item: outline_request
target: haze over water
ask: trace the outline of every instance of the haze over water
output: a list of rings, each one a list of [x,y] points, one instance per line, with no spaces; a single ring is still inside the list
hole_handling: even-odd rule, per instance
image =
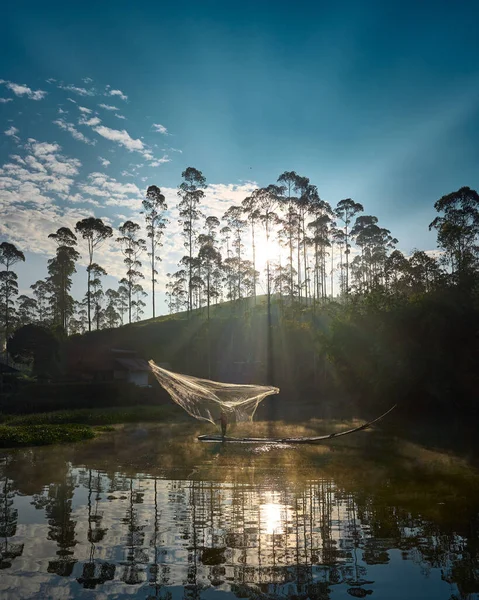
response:
[[[113,433],[80,445],[3,453],[0,490],[2,547],[0,597],[37,598],[209,598],[230,597],[262,599],[287,597],[316,599],[357,597],[438,599],[477,598],[477,518],[479,503],[470,492],[478,483],[477,473],[462,461],[413,445],[389,440],[377,431],[363,433],[356,438],[326,446],[275,448],[197,443],[195,426],[132,427],[125,433]]]

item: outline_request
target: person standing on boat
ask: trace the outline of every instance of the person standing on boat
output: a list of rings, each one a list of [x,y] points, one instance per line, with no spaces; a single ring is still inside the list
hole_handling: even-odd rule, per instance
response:
[[[226,413],[223,411],[221,411],[220,420],[221,429],[222,435],[223,440],[225,437],[228,423]]]

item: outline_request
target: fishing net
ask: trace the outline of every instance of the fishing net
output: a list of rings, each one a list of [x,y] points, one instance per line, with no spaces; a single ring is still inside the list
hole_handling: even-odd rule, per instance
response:
[[[194,418],[207,421],[216,424],[223,412],[229,422],[251,421],[259,404],[266,396],[279,393],[279,387],[222,383],[176,373],[160,367],[153,361],[149,361],[149,365],[159,383],[169,393],[173,400]]]

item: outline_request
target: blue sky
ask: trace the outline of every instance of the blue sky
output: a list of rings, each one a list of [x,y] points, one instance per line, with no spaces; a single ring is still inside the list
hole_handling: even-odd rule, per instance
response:
[[[479,187],[479,39],[473,28],[479,17],[477,2],[408,1],[282,2],[250,2],[154,2],[10,3],[4,14],[0,42],[0,97],[8,101],[0,102],[0,211],[0,235],[28,252],[28,261],[19,271],[22,291],[46,273],[46,259],[53,249],[46,236],[61,226],[93,213],[117,227],[125,218],[139,219],[140,197],[149,184],[164,187],[171,208],[176,202],[175,191],[185,167],[194,166],[203,171],[210,186],[205,211],[221,214],[230,204],[239,202],[256,185],[268,185],[286,170],[296,170],[317,185],[321,196],[332,204],[348,196],[364,205],[366,214],[374,214],[399,240],[399,248],[406,253],[413,248],[434,249],[435,237],[427,228],[434,215],[433,203],[442,195],[463,186]],[[183,251],[174,213],[165,249],[164,272],[171,270]],[[111,274],[121,276],[121,257],[114,249],[104,248],[102,260]],[[83,294],[84,271],[80,267],[74,290]]]

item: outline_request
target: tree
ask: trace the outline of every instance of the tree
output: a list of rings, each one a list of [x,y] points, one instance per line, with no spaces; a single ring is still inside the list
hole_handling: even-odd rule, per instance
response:
[[[201,171],[189,166],[182,174],[184,180],[179,187],[178,194],[181,199],[178,205],[179,213],[180,217],[179,224],[183,226],[184,245],[188,252],[187,258],[185,257],[188,269],[188,313],[190,313],[193,307],[192,297],[193,289],[193,259],[195,239],[195,223],[199,220],[201,213],[198,207],[205,194],[203,190],[206,188],[206,180]]]
[[[120,314],[118,308],[119,307],[120,295],[118,291],[110,288],[104,293],[107,299],[107,304],[104,315],[106,322],[106,327],[111,328],[117,327],[120,322]]]
[[[119,229],[122,236],[116,239],[120,244],[124,257],[124,262],[127,268],[126,277],[121,280],[120,284],[124,285],[128,294],[128,307],[129,323],[132,323],[132,315],[134,287],[144,276],[139,270],[142,265],[139,259],[142,252],[146,250],[146,245],[145,240],[137,237],[140,227],[139,225],[131,221],[126,221]]]
[[[91,332],[91,299],[90,295],[91,277],[91,270],[89,269],[93,263],[95,250],[107,239],[113,236],[113,229],[109,226],[104,224],[101,219],[93,217],[89,217],[77,222],[75,229],[82,237],[87,242],[88,256],[87,275],[88,273],[87,286],[87,300],[88,328]]]
[[[279,221],[275,211],[282,192],[281,187],[274,185],[270,185],[265,188],[260,188],[254,191],[255,201],[260,211],[260,219],[265,229],[267,250],[269,249],[269,243],[272,226]],[[266,270],[267,274],[267,317],[268,321],[267,338],[267,375],[268,381],[271,385],[274,378],[272,348],[272,327],[271,304],[271,289],[270,260],[269,251],[267,251]]]
[[[32,369],[35,375],[46,375],[50,373],[59,354],[59,344],[57,339],[51,331],[43,326],[32,324],[18,328],[9,339],[7,348],[14,361],[21,363],[32,364]]]
[[[291,194],[300,190],[302,179],[295,171],[288,172],[286,171],[280,175],[277,181],[281,184],[281,194],[279,198],[280,203],[286,211],[286,218],[283,224],[283,234],[288,238],[289,256],[289,267],[290,279],[289,290],[292,301],[295,288],[293,274],[294,274],[293,259],[294,242],[295,234],[298,230],[300,224],[298,214],[296,210],[296,204],[297,198]]]
[[[89,270],[90,282],[90,294],[91,302],[94,307],[94,318],[96,322],[96,329],[99,330],[101,325],[102,311],[101,303],[104,295],[102,287],[101,277],[106,276],[107,272],[102,267],[96,263],[93,263],[86,268]],[[88,299],[88,292],[87,297]]]
[[[166,225],[168,222],[163,213],[167,210],[167,206],[164,195],[161,194],[161,190],[157,186],[153,185],[148,187],[146,197],[142,202],[143,210],[142,212],[145,216],[147,235],[149,239],[149,250],[148,255],[150,259],[151,271],[152,293],[152,315],[155,319],[155,290],[156,276],[158,273],[156,269],[156,261],[161,261],[161,258],[156,254],[162,245],[161,241]]]
[[[54,323],[61,326],[65,332],[68,328],[68,317],[73,313],[73,299],[69,294],[72,283],[72,275],[76,272],[75,263],[80,255],[75,249],[77,238],[69,228],[63,227],[58,229],[56,233],[47,236],[57,243],[56,257],[48,261],[48,282],[51,287],[51,293],[50,300],[52,307],[53,317]]]
[[[408,273],[413,292],[418,293],[428,292],[432,290],[434,286],[440,278],[441,274],[440,268],[438,262],[434,257],[430,256],[423,251],[415,250],[408,260]]]
[[[343,222],[344,226],[345,242],[346,270],[345,285],[345,289],[346,297],[349,293],[349,256],[350,252],[349,235],[349,227],[354,216],[365,209],[363,207],[360,203],[355,202],[349,198],[340,201],[337,206],[335,212],[336,217]]]
[[[17,320],[18,326],[23,326],[33,322],[36,320],[37,310],[37,301],[33,297],[22,295],[18,297],[17,304],[18,304],[17,313]]]
[[[451,265],[452,271],[459,281],[463,280],[465,276],[477,267],[479,252],[478,244],[479,232],[479,194],[468,187],[463,187],[458,190],[442,197],[434,205],[436,211],[444,214],[435,218],[429,226],[430,231],[433,228],[437,230],[438,245],[445,250],[447,259]]]
[[[242,201],[242,208],[251,226],[252,254],[253,282],[252,293],[255,303],[256,303],[256,286],[257,282],[256,267],[256,255],[255,232],[255,226],[260,218],[260,211],[255,203],[255,199],[253,196],[249,196]]]
[[[18,278],[16,274],[10,270],[13,265],[20,261],[24,262],[25,258],[24,253],[17,249],[15,245],[7,242],[0,243],[0,263],[5,266],[5,270],[0,273],[0,296],[1,300],[0,308],[1,310],[5,336],[5,340],[8,340],[10,329],[11,314],[14,309],[14,298],[18,293]]]
[[[221,264],[221,255],[216,246],[216,230],[219,226],[220,222],[216,217],[211,216],[206,219],[205,226],[207,233],[199,235],[198,242],[200,246],[198,257],[206,276],[207,319],[209,323],[210,317],[210,309],[211,299],[216,297],[219,293],[212,281],[212,274],[215,268]]]
[[[49,296],[51,292],[51,287],[47,281],[43,280],[39,280],[30,286],[32,290],[33,295],[36,301],[37,311],[37,319],[38,323],[46,323],[49,317]]]
[[[237,297],[241,299],[241,288],[242,266],[242,256],[241,252],[243,248],[242,238],[242,234],[246,226],[246,222],[241,218],[243,215],[243,209],[239,206],[231,206],[225,213],[223,217],[226,222],[233,233],[233,246],[236,250],[236,259],[235,263],[236,269],[236,274],[235,281],[237,289]]]
[[[306,301],[310,295],[309,286],[309,274],[307,252],[308,239],[306,235],[306,216],[311,210],[314,205],[319,205],[320,201],[319,195],[316,186],[312,185],[307,177],[301,177],[299,183],[300,195],[296,202],[298,214],[298,234],[297,239],[298,261],[298,287],[301,298],[302,283],[300,278],[301,268],[300,248],[303,247],[303,258],[304,288],[304,294]]]

